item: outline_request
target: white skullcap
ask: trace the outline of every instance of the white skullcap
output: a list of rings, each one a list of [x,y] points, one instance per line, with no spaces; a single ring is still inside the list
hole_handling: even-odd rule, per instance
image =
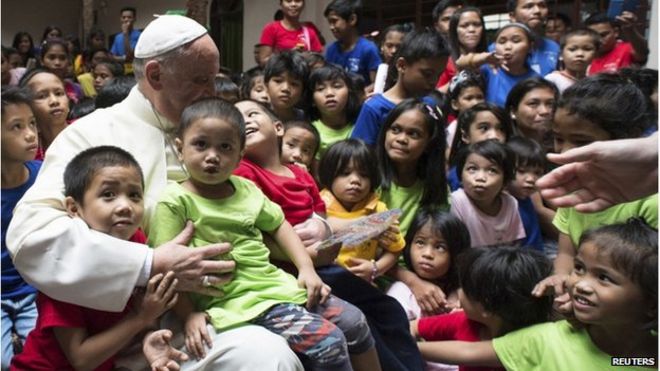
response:
[[[184,45],[206,34],[207,32],[206,28],[194,20],[185,16],[175,15],[163,15],[150,22],[139,37],[134,52],[135,58],[149,58],[161,55],[176,48]]]

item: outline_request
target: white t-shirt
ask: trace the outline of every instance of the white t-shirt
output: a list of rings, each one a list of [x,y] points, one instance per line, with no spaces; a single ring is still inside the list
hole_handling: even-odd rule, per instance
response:
[[[478,209],[472,202],[462,188],[451,193],[451,212],[464,222],[470,233],[472,247],[489,246],[508,243],[522,239],[526,236],[522,222],[519,213],[517,200],[512,196],[504,192],[500,195],[502,203],[499,213],[494,216],[487,215]]]

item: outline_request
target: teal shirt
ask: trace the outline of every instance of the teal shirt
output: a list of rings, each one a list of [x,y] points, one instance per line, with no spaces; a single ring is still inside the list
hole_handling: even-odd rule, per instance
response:
[[[170,240],[182,230],[187,220],[192,220],[195,226],[195,233],[189,245],[195,247],[221,242],[229,242],[233,248],[230,254],[236,265],[232,280],[220,287],[226,295],[220,298],[190,294],[197,310],[205,310],[210,317],[212,325],[220,331],[250,321],[266,311],[275,304],[288,303],[302,304],[306,302],[306,290],[299,288],[296,278],[271,264],[269,258],[270,251],[263,242],[262,231],[270,232],[276,230],[284,221],[284,214],[278,205],[270,201],[254,183],[241,177],[231,176],[229,179],[235,190],[234,194],[224,199],[207,199],[193,193],[177,183],[170,183],[164,191],[161,199],[156,206],[149,233],[149,245],[158,246]]]

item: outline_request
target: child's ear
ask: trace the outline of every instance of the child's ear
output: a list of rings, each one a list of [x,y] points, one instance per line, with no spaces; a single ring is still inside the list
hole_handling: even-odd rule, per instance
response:
[[[153,60],[146,63],[144,70],[145,70],[145,76],[147,81],[151,87],[155,90],[161,90],[163,86],[161,79],[161,64],[157,61]]]
[[[466,144],[470,144],[470,139],[468,135],[464,130],[460,129],[461,136],[461,140]]]
[[[355,27],[357,23],[357,15],[354,13],[349,16],[348,22],[351,27]]]
[[[284,134],[284,129],[283,124],[281,121],[278,120],[273,122],[273,124],[274,124],[277,137],[282,137]]]
[[[406,60],[402,57],[398,57],[395,63],[395,64],[397,71],[399,74],[405,72],[406,68],[407,68],[407,64]]]
[[[457,101],[456,99],[452,99],[450,103],[451,106],[453,110],[458,111],[458,106]]]
[[[80,216],[79,213],[79,206],[75,200],[71,196],[67,196],[64,201],[64,205],[68,215],[71,217],[75,217]]]
[[[179,138],[175,138],[174,144],[175,144],[177,159],[181,162],[183,161],[182,154],[182,149],[183,143],[181,139]]]

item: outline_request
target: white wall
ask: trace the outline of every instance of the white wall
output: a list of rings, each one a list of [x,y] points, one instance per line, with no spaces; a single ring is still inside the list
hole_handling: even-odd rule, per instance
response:
[[[659,23],[658,14],[658,0],[652,0],[650,27],[648,39],[648,43],[650,50],[650,52],[646,66],[646,67],[654,69],[658,69],[658,48],[660,47],[658,37],[658,21]]]
[[[279,9],[279,0],[243,0],[244,4],[244,8],[243,15],[244,19],[243,30],[243,70],[246,70],[256,65],[254,61],[253,50],[253,46],[258,43],[264,25],[272,21],[274,13]],[[301,20],[313,22],[319,29],[325,38],[327,45],[335,40],[329,30],[326,20],[322,13],[330,0],[307,0],[303,12],[301,16]]]

